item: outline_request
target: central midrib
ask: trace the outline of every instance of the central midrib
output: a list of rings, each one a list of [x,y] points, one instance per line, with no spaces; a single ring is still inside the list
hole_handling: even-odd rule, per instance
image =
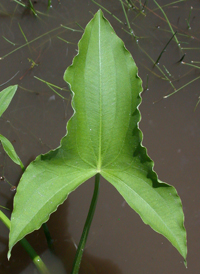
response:
[[[99,74],[100,84],[99,88],[100,86],[99,95],[100,95],[99,98],[99,116],[100,114],[99,121],[99,145],[98,158],[97,169],[99,173],[101,169],[101,154],[102,138],[102,114],[101,116],[102,108],[102,97],[101,90],[102,92],[101,88],[102,90],[101,83],[101,70],[102,72],[101,63],[101,53],[100,36],[100,17],[99,20]]]

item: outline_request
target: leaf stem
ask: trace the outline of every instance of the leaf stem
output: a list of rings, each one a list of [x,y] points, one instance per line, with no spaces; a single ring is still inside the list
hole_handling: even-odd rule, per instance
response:
[[[21,240],[20,239],[20,243],[27,252],[35,265],[38,270],[41,274],[50,274],[50,273],[46,266],[40,257],[36,252],[25,238]]]
[[[35,251],[25,238],[21,240],[20,239],[20,243],[29,255],[36,267],[39,271],[42,274],[50,274],[50,273],[46,266],[40,257]],[[9,230],[10,228],[10,221],[8,217],[0,210],[0,219],[5,225]]]
[[[100,181],[100,175],[98,172],[95,177],[95,184],[94,191],[88,214],[83,230],[79,244],[76,254],[73,267],[71,274],[78,274],[80,266],[83,253],[84,249],[87,239],[89,231],[93,218],[97,202],[98,195],[99,191]]]

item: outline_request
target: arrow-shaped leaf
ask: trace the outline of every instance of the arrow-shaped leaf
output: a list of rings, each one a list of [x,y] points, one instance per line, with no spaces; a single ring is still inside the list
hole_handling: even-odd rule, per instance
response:
[[[103,16],[99,10],[86,28],[83,36],[79,43],[79,53],[74,59],[73,64],[66,70],[64,78],[69,84],[73,95],[72,102],[74,114],[67,124],[67,135],[62,139],[60,147],[44,155],[39,156],[29,166],[22,177],[15,198],[11,223],[10,244],[9,242],[10,251],[15,244],[27,234],[38,228],[49,219],[49,215],[56,210],[58,205],[62,203],[72,191],[88,179],[98,173],[114,185],[127,202],[141,217],[145,223],[150,225],[154,230],[162,234],[174,245],[184,258],[186,258],[186,234],[183,223],[184,217],[181,202],[176,191],[173,187],[159,181],[156,174],[153,170],[153,163],[147,155],[146,150],[141,144],[142,134],[138,127],[138,123],[140,119],[140,114],[137,108],[140,103],[141,81],[137,74],[137,68],[130,53],[126,50],[123,43],[117,36],[107,20]]]

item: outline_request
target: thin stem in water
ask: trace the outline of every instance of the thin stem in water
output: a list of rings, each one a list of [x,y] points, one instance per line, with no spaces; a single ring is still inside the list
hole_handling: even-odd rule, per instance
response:
[[[173,37],[174,37],[176,42],[180,49],[181,49],[181,47],[175,32],[174,31],[170,22],[164,11],[161,7],[156,1],[157,0],[153,0],[158,7],[160,9],[164,16],[166,20],[173,35]]]
[[[55,253],[54,245],[53,244],[53,240],[50,233],[48,228],[47,223],[45,223],[42,225],[43,229],[47,242],[49,248],[52,253]]]
[[[95,184],[94,191],[88,214],[83,230],[79,244],[76,254],[73,267],[71,274],[78,274],[80,266],[83,253],[87,239],[89,231],[93,218],[97,202],[98,195],[99,191],[100,179],[100,175],[98,172],[95,177]]]
[[[33,261],[33,262],[41,274],[50,274],[50,273],[46,266],[40,257],[35,251],[25,238],[21,240],[20,239],[20,244],[22,245],[29,255]],[[10,228],[10,221],[6,215],[0,210],[0,219],[5,225],[9,230]]]
[[[161,52],[159,56],[154,64],[155,67],[156,63],[157,65],[162,55],[165,51],[167,47],[175,35],[176,35],[177,31],[172,35],[172,36],[165,46]]]

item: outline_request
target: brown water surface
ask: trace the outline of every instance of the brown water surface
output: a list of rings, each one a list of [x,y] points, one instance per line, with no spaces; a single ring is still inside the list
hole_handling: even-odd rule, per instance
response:
[[[109,19],[118,35],[122,38],[138,66],[145,90],[142,95],[144,101],[140,107],[142,118],[140,126],[144,134],[143,144],[148,148],[148,153],[155,163],[155,169],[160,179],[175,186],[182,200],[188,237],[188,270],[184,266],[183,259],[171,244],[162,236],[156,233],[142,222],[140,218],[126,203],[117,191],[107,182],[102,180],[97,207],[87,243],[80,274],[170,274],[200,274],[200,170],[200,103],[195,110],[200,94],[200,78],[167,99],[162,99],[165,95],[174,91],[171,83],[178,89],[191,81],[200,75],[199,69],[178,62],[185,53],[184,61],[191,64],[191,60],[200,62],[200,2],[196,0],[184,1],[158,1],[163,8],[179,40],[181,47],[186,48],[181,50],[174,39],[169,44],[159,60],[159,68],[164,72],[165,76],[153,65],[171,37],[172,33],[162,13],[152,1],[147,1],[143,11],[139,10],[139,1],[132,0],[136,7],[128,10],[128,17],[136,38],[129,34],[127,24],[122,24],[104,10],[105,16]],[[19,88],[9,108],[0,119],[0,132],[12,142],[23,162],[27,165],[38,155],[58,146],[61,138],[66,133],[66,123],[72,114],[69,91],[64,90],[60,92],[68,100],[63,100],[43,83],[33,77],[36,76],[61,87],[69,89],[63,79],[63,73],[77,53],[77,44],[82,34],[80,26],[84,27],[100,7],[90,0],[77,0],[71,1],[53,0],[51,10],[47,10],[47,1],[35,1],[35,9],[41,12],[37,18],[28,10],[11,1],[1,0],[0,7],[0,57],[6,56],[0,61],[0,89],[18,83]],[[66,201],[50,218],[48,225],[53,238],[57,257],[49,253],[44,235],[42,230],[36,231],[27,237],[31,244],[57,274],[70,273],[71,267],[87,213],[93,190],[93,178],[72,193]],[[8,230],[0,223],[0,274],[37,273],[26,253],[19,244],[14,247],[11,260],[7,262],[8,238]],[[0,176],[4,176],[13,185],[17,186],[21,173],[20,168],[11,162],[0,145]],[[97,2],[122,21],[127,23],[119,0],[97,0]],[[0,183],[0,204],[11,209],[14,193],[3,179]],[[78,31],[61,28],[61,24]],[[29,42],[27,46],[20,26]],[[186,18],[189,22],[191,29],[188,28]],[[193,7],[189,18],[191,6]],[[59,37],[69,42],[62,41]],[[5,38],[15,44],[8,42]]]

